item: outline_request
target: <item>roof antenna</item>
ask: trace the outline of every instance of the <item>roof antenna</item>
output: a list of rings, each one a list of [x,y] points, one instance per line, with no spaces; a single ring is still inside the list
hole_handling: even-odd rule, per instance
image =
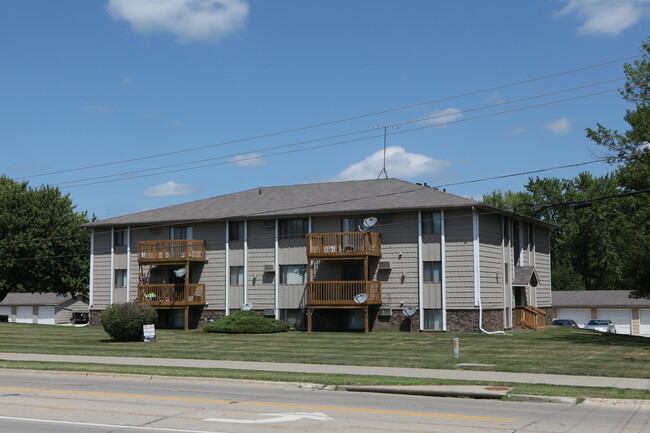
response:
[[[374,129],[383,129],[384,131],[383,155],[383,167],[379,174],[378,178],[377,179],[381,178],[382,174],[382,172],[387,180],[389,178],[388,177],[386,169],[386,153],[387,133],[387,129],[397,129],[400,127],[398,126],[369,126],[369,128]]]

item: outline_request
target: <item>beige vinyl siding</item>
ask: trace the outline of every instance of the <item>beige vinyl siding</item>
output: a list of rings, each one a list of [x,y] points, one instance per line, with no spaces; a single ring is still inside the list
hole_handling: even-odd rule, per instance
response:
[[[291,309],[304,308],[305,304],[305,285],[291,284],[293,285],[279,285],[278,308],[283,309]]]
[[[341,232],[341,220],[342,216],[329,216],[325,217],[312,217],[312,233],[332,233]]]
[[[418,236],[418,212],[405,212],[401,213],[393,213],[391,222],[379,223],[373,228],[373,232],[381,233],[382,253],[380,259],[370,257],[370,279],[382,280],[382,294],[383,308],[399,308],[402,301],[407,306],[418,306],[418,252],[417,248]],[[391,263],[391,270],[377,270],[377,261],[386,261]]]
[[[503,263],[501,240],[501,216],[493,214],[479,214],[479,221],[480,280],[481,296],[481,300],[483,308],[503,308],[503,279],[502,261]]]
[[[294,264],[307,264],[305,238],[291,238],[289,239],[278,239],[278,261],[279,265]]]
[[[265,265],[274,265],[274,257],[275,232],[273,228],[264,228],[262,220],[248,221],[248,289],[247,293],[248,297],[247,301],[253,304],[253,309],[274,308],[275,301],[274,273],[265,273],[264,270]]]
[[[193,225],[193,238],[197,240],[204,240],[206,243],[206,257],[208,261],[202,265],[192,264],[193,269],[198,273],[198,276],[193,274],[193,282],[206,284],[206,298],[207,308],[212,309],[225,309],[225,286],[226,280],[225,275],[225,223],[221,222],[219,223],[206,223]]]
[[[441,283],[435,282],[424,282],[423,285],[423,308],[429,308],[438,309],[442,308]]]
[[[538,225],[535,230],[536,245],[535,260],[536,266],[535,266],[539,279],[539,284],[536,290],[537,294],[537,307],[551,307],[551,280],[550,257],[550,229]]]
[[[94,252],[93,281],[93,299],[90,301],[93,308],[107,308],[110,304],[110,300],[111,264],[111,244],[112,242],[110,230],[104,229],[95,231]]]
[[[88,313],[88,304],[81,301],[74,299],[70,299],[70,300],[60,305],[55,307],[55,324],[67,324],[71,322],[72,314],[74,312]]]
[[[467,309],[474,308],[473,249],[473,222],[471,210],[461,210],[457,211],[449,210],[445,212],[445,248],[446,264],[445,268],[447,303],[447,309]]]

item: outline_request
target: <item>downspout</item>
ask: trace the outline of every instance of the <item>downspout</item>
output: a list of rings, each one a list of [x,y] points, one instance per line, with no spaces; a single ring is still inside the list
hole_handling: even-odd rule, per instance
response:
[[[423,296],[423,273],[422,250],[422,212],[418,210],[418,242],[417,246],[418,266],[418,293],[419,315],[419,330],[423,332],[424,326],[424,319]]]
[[[445,211],[441,209],[441,277],[441,297],[442,319],[442,330],[447,332],[446,296],[446,266],[445,243]]]
[[[274,253],[274,284],[275,298],[274,302],[275,306],[275,319],[278,320],[280,319],[279,308],[279,260],[278,256],[279,252],[279,221],[276,217],[275,222],[275,230]]]
[[[127,288],[126,286],[127,294],[127,302],[129,302],[130,296],[130,291],[131,269],[131,244],[130,246],[131,238],[131,230],[129,225],[126,232],[127,256]]]
[[[94,287],[94,253],[95,237],[95,233],[94,229],[91,229],[90,257],[90,264],[89,287],[89,312],[93,305]]]
[[[225,228],[225,237],[226,241],[225,242],[225,315],[227,316],[230,314],[229,303],[230,279],[229,258],[229,221],[226,221]]]
[[[244,303],[248,303],[248,225],[247,220],[244,220],[244,288],[243,286],[244,292]]]
[[[479,328],[482,333],[493,335],[503,335],[506,333],[502,331],[493,331],[495,332],[486,331],[482,326],[482,308],[480,288],[480,253],[479,249],[480,245],[479,240],[479,216],[475,208],[472,206],[473,226],[473,247],[474,269],[474,282],[475,302],[475,306],[478,306],[479,310]]]
[[[113,298],[115,273],[114,266],[114,239],[115,241],[114,232],[114,227],[111,227],[111,233],[110,246],[111,244],[110,253],[110,292],[109,301],[110,305],[113,305]]]

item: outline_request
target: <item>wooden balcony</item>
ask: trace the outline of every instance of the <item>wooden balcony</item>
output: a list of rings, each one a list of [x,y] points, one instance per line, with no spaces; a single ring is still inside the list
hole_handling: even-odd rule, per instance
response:
[[[379,233],[365,232],[345,232],[341,233],[331,233],[307,234],[307,258],[311,260],[314,259],[335,259],[358,258],[370,256],[381,256],[381,239]]]
[[[164,241],[142,241],[138,242],[138,260],[140,264],[153,263],[173,263],[193,261],[201,262],[206,261],[206,248],[205,241],[201,240],[166,240]]]
[[[515,308],[515,329],[521,329],[542,330],[546,328],[547,312],[532,306],[519,306]]]
[[[182,307],[205,304],[205,284],[191,284],[187,285],[179,284],[138,284],[138,303],[156,308],[167,308]]]
[[[312,281],[307,283],[306,298],[306,306],[309,308],[348,308],[361,307],[369,305],[382,305],[381,281]],[[363,304],[357,304],[353,298],[360,293],[366,293],[369,299]]]

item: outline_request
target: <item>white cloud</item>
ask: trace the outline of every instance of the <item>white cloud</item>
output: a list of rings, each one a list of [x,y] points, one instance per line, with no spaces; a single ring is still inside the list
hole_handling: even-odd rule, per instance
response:
[[[558,135],[565,135],[571,132],[571,127],[574,120],[567,118],[562,118],[546,123],[542,126],[546,129]]]
[[[249,6],[247,0],[110,0],[107,8],[109,13],[115,18],[127,21],[136,32],[169,32],[178,36],[181,41],[200,40],[207,40],[216,41],[227,35],[243,28],[249,11]]]
[[[199,187],[198,185],[188,184],[180,184],[173,181],[168,181],[168,182],[156,185],[144,191],[143,195],[149,197],[160,197],[177,196],[188,195],[198,191]]]
[[[528,129],[524,126],[516,126],[505,131],[505,134],[510,135],[515,135],[525,133],[527,130]]]
[[[438,175],[446,168],[452,164],[449,161],[434,159],[422,154],[409,153],[403,148],[399,146],[392,146],[386,148],[386,170],[389,177],[398,178],[410,178],[424,174],[433,175]],[[383,149],[369,156],[362,161],[351,165],[342,171],[332,179],[336,181],[351,180],[357,180],[377,178],[381,171],[383,166]]]
[[[444,125],[451,122],[455,121],[463,116],[461,110],[454,108],[447,108],[447,109],[436,111],[429,113],[426,117],[422,119],[426,122],[435,125]]]
[[[501,93],[497,91],[487,96],[487,101],[492,104],[500,104],[506,101],[504,97]]]
[[[615,36],[639,22],[643,16],[648,13],[648,6],[649,0],[564,0],[567,4],[563,9],[557,12],[557,15],[562,16],[575,13],[582,23],[578,29],[579,33],[590,35],[599,35],[601,34]]]
[[[229,162],[234,165],[240,167],[255,167],[264,165],[267,162],[263,159],[263,155],[258,153],[247,153],[237,155],[229,159]]]

